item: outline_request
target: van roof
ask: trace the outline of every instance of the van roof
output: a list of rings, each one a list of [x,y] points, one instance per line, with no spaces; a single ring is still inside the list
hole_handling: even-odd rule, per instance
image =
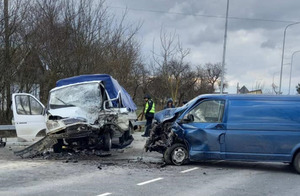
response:
[[[295,100],[300,101],[300,96],[298,95],[266,95],[248,94],[204,94],[206,95],[202,95],[198,96],[199,100],[201,98],[216,98],[232,100],[247,100],[251,99],[260,100],[284,100],[288,101],[291,100]]]
[[[111,76],[107,74],[91,74],[89,75],[83,75],[62,79],[56,82],[56,86],[59,87],[68,85],[73,84],[86,82],[97,81],[102,81],[104,84],[105,88],[111,99],[117,97],[119,92],[121,93],[121,97],[122,101],[125,107],[131,111],[135,111],[137,108],[131,97],[127,91],[119,84],[117,80],[116,80]]]

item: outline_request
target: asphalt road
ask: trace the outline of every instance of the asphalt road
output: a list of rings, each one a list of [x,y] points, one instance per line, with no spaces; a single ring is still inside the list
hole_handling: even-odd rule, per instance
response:
[[[106,195],[173,195],[264,195],[299,195],[300,191],[300,175],[295,173],[288,165],[279,163],[255,163],[233,162],[212,162],[192,163],[188,165],[178,167],[172,166],[161,167],[161,155],[157,153],[145,153],[142,161],[138,161],[138,157],[141,157],[142,146],[146,140],[136,135],[136,139],[132,146],[122,151],[114,151],[111,157],[98,157],[94,156],[78,157],[60,157],[50,158],[44,157],[32,159],[22,159],[14,156],[11,149],[14,149],[13,145],[5,148],[0,149],[0,195],[85,195],[89,196]]]

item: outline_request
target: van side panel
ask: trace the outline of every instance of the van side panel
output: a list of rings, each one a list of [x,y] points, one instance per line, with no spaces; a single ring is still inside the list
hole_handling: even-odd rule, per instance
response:
[[[294,100],[293,101],[279,100],[243,99],[234,99],[228,101],[227,131],[225,137],[225,143],[226,159],[237,160],[250,160],[287,161],[291,161],[293,156],[292,152],[295,147],[300,144],[300,101]]]

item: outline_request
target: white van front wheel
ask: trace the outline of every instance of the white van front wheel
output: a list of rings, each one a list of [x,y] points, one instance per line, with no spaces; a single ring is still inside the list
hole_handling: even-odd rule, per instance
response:
[[[112,140],[111,136],[109,132],[105,132],[103,136],[103,147],[104,145],[103,149],[106,151],[110,151],[112,146]]]
[[[298,152],[295,157],[293,161],[293,165],[295,170],[300,174],[300,152]]]

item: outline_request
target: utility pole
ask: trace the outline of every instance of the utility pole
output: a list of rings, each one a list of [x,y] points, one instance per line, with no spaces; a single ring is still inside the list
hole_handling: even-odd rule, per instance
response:
[[[227,33],[228,19],[229,4],[229,0],[227,0],[226,18],[225,25],[224,41],[223,50],[222,66],[221,82],[220,94],[223,94],[224,79],[225,65],[226,48],[227,37]]]

